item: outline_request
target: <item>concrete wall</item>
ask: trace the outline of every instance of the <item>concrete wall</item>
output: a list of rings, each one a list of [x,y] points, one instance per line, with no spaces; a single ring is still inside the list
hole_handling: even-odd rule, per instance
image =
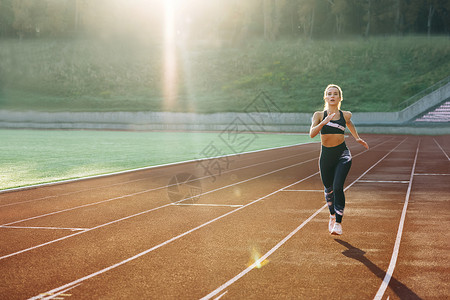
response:
[[[204,114],[160,112],[64,112],[53,113],[29,111],[18,112],[0,110],[0,128],[25,128],[48,129],[98,129],[121,130],[169,130],[210,131],[241,131],[292,132],[308,132],[311,121],[312,114],[308,113],[226,113]],[[419,127],[406,124],[413,118],[450,97],[450,82],[448,84],[421,99],[409,107],[399,112],[369,113],[354,113],[352,119],[357,127],[359,132],[372,133],[428,134],[450,134],[450,126],[443,126],[435,127],[425,126]]]

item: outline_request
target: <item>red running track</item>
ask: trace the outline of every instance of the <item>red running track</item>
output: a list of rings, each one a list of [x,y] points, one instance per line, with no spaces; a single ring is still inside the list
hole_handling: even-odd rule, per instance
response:
[[[353,165],[346,182],[346,208],[343,223],[344,234],[338,237],[330,236],[327,229],[328,216],[317,166],[320,144],[314,143],[245,154],[199,162],[191,162],[103,177],[9,192],[0,194],[0,299],[126,299],[130,298],[159,299],[262,299],[289,298],[312,299],[336,298],[357,299],[444,299],[450,295],[449,229],[450,223],[450,139],[446,136],[398,136],[364,135],[371,147],[369,152],[349,138],[347,143],[353,155]]]

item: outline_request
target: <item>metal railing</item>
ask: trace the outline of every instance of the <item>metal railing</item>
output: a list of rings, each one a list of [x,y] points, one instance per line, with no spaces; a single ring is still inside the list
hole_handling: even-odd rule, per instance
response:
[[[444,86],[450,82],[450,76],[448,76],[448,77],[423,90],[411,97],[401,102],[398,106],[399,110],[402,110],[416,102],[425,96],[435,91]]]

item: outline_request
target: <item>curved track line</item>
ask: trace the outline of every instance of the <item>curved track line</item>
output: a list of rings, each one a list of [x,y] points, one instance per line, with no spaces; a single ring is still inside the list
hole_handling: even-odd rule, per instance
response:
[[[0,194],[5,193],[19,191],[27,190],[36,188],[43,187],[51,186],[60,184],[71,183],[90,179],[94,179],[123,174],[146,170],[163,167],[171,166],[180,164],[184,163],[195,162],[204,160],[220,158],[239,155],[254,153],[265,151],[285,148],[298,146],[300,145],[317,143],[319,142],[309,142],[307,143],[297,144],[286,146],[277,147],[259,150],[251,151],[240,153],[236,153],[220,156],[207,158],[203,158],[183,161],[165,164],[161,165],[151,166],[110,173],[102,174],[79,178],[70,179],[51,182],[14,188],[0,190]]]
[[[12,203],[8,204],[0,205],[0,209],[2,207],[10,206],[44,200],[57,197],[64,196],[105,188],[139,181],[148,180],[148,178],[142,178],[140,179],[132,180],[109,185],[80,190],[72,192],[49,196],[47,196],[35,199]],[[226,155],[224,156],[207,158],[190,161],[180,162],[171,164],[145,168],[115,173],[100,175],[97,177],[104,177],[123,174],[150,169],[176,165],[185,163],[206,161],[212,159],[223,158],[235,155]],[[310,153],[315,152],[315,150],[299,154],[297,154],[273,160],[255,164],[244,167],[243,168],[276,161],[291,158],[296,156],[303,155]],[[16,190],[7,190],[1,191],[0,189],[0,194],[8,192],[12,192],[32,189],[34,188],[45,187],[44,186],[35,185],[37,186],[32,186],[23,188],[19,188]],[[98,179],[95,175],[94,177],[87,177],[78,179],[74,179],[73,182],[81,181],[88,179]],[[64,181],[60,181],[52,183],[54,185],[58,184],[71,183]],[[160,189],[168,187],[173,185],[171,185],[154,188],[156,189]],[[303,144],[297,144],[299,145],[287,146],[285,148],[305,145]],[[223,172],[224,174],[233,171],[231,170],[227,170]],[[205,176],[197,179],[207,178],[210,176]],[[273,150],[277,148],[272,149],[266,149],[269,150]],[[234,154],[237,156],[241,154]],[[233,170],[238,170],[242,168],[240,168]],[[241,153],[246,154],[248,153]]]
[[[418,154],[419,152],[420,140],[419,140],[414,161],[411,172],[409,184],[400,220],[398,230],[394,247],[392,255],[389,266],[382,283],[377,293],[374,298],[376,300],[381,300],[387,288],[395,268],[396,263],[398,256],[400,244],[402,236],[405,218],[408,204],[412,187],[413,180]]]

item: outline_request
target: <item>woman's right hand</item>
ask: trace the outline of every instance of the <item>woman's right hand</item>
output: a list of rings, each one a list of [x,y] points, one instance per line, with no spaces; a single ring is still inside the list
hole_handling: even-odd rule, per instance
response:
[[[331,113],[333,114],[327,115],[327,117],[322,121],[324,125],[330,122],[335,115],[335,113]]]
[[[311,138],[314,138],[320,131],[323,126],[324,126],[334,117],[335,113],[329,115],[324,119],[321,122],[321,120],[323,117],[323,112],[315,112],[312,119],[312,123],[310,128],[310,132],[309,134]]]

